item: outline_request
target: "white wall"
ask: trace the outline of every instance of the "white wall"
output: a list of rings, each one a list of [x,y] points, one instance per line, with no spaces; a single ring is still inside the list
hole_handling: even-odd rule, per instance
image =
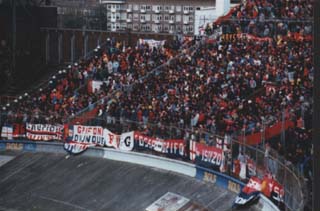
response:
[[[216,7],[201,8],[200,10],[196,10],[195,13],[194,32],[195,35],[199,35],[199,27],[204,26],[209,23],[210,23],[214,22],[217,18],[224,15],[228,13],[230,9],[230,0],[216,0]]]

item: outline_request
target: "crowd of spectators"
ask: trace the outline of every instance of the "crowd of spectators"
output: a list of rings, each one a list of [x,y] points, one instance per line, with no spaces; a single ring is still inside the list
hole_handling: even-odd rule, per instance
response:
[[[94,55],[89,59],[83,59],[61,70],[50,79],[46,85],[32,93],[26,93],[3,107],[2,110],[7,113],[6,118],[7,123],[14,122],[23,123],[27,122],[38,123],[62,123],[66,121],[68,117],[76,115],[79,112],[115,90],[122,89],[123,86],[133,83],[145,75],[155,67],[166,62],[173,57],[176,51],[166,48],[152,48],[145,44],[140,44],[133,48],[124,48],[120,42],[113,42],[108,38],[106,46],[102,48],[98,46],[95,50]],[[104,81],[105,89],[91,92],[87,89],[89,79],[100,80]]]
[[[11,116],[19,116],[23,122],[30,121],[29,114],[34,114],[31,121],[39,122],[39,116],[45,115],[53,122],[63,122],[62,117],[73,116],[95,102],[109,96],[99,108],[98,116],[103,117],[108,121],[125,119],[143,124],[147,128],[149,123],[175,126],[179,128],[204,129],[212,134],[236,136],[259,132],[277,122],[285,120],[293,121],[295,126],[286,132],[286,142],[280,142],[279,136],[267,141],[310,179],[311,143],[311,129],[313,74],[312,23],[311,21],[313,0],[290,1],[272,0],[244,1],[225,19],[218,24],[226,28],[225,32],[237,34],[246,33],[254,37],[237,36],[233,39],[227,40],[220,37],[209,44],[202,42],[194,48],[182,48],[178,51],[167,48],[151,48],[147,45],[139,45],[134,48],[123,48],[120,43],[108,43],[105,49],[97,49],[95,56],[88,60],[83,60],[61,71],[51,79],[49,87],[29,96],[21,96],[16,105],[10,107]],[[103,81],[103,85],[92,93],[88,92],[85,86],[88,78]],[[167,63],[170,59],[170,63],[152,72],[158,66]],[[117,95],[111,95],[117,90]]]
[[[247,33],[261,37],[270,37],[280,35],[287,35],[297,37],[305,36],[310,37],[312,34],[313,1],[313,0],[290,1],[272,0],[265,0],[259,1],[249,0],[247,1],[241,1],[240,5],[230,14],[223,19],[222,22],[219,21],[218,25],[224,26],[225,32],[228,33]],[[212,31],[212,28],[216,28],[217,24],[216,24],[210,27],[208,26],[206,30],[209,35]]]

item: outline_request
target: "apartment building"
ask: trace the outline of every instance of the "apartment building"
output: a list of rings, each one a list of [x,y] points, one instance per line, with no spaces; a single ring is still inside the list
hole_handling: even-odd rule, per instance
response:
[[[112,1],[100,1],[108,10],[108,20],[112,21],[107,27],[112,31],[129,30],[133,32],[164,33],[193,35],[194,31],[195,11],[198,10],[209,7],[215,7],[215,0],[204,0],[200,1],[190,0],[164,0],[160,1],[152,0],[120,0],[118,1],[114,0]]]
[[[86,28],[93,28],[90,26],[100,26],[101,30],[114,31],[127,31],[147,33],[163,33],[191,35],[197,34],[200,22],[204,20],[211,21],[211,18],[205,14],[210,14],[212,17],[217,17],[219,11],[225,10],[225,8],[219,9],[221,6],[230,5],[223,2],[230,2],[230,0],[62,0],[52,0],[58,7],[58,15],[65,15],[70,14],[72,9],[72,14],[77,14],[83,17],[86,15],[91,16],[93,21],[88,21],[88,17],[84,20],[77,25],[86,24]],[[103,16],[103,24],[94,22],[97,18],[101,20]],[[211,13],[216,14],[212,16]],[[87,26],[89,22],[91,25]]]

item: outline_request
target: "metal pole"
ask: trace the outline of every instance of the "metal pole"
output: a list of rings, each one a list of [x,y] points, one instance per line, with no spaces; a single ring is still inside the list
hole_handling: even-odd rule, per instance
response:
[[[283,107],[281,122],[282,123],[281,126],[281,142],[284,148],[285,146],[285,110]]]
[[[11,65],[12,69],[11,70],[11,74],[9,76],[10,81],[11,81],[16,68],[16,0],[12,0],[12,61]]]
[[[313,146],[313,178],[312,191],[313,195],[312,202],[312,207],[313,211],[317,211],[320,210],[320,187],[319,189],[320,184],[320,180],[318,179],[320,176],[320,135],[320,85],[319,87],[320,79],[320,24],[320,1],[314,1],[313,14],[314,12],[314,18],[313,29],[314,27],[313,44],[314,53],[313,58],[314,66],[314,70],[313,103],[314,101],[313,108],[313,136],[312,140]]]

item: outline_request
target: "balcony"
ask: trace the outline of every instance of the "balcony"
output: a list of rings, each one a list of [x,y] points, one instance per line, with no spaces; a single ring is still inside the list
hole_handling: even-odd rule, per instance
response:
[[[172,34],[174,33],[174,30],[169,30],[169,33]]]
[[[131,8],[127,8],[126,11],[127,13],[131,13],[132,11],[132,9]]]
[[[154,12],[157,14],[161,13],[160,12],[160,11],[156,9]]]
[[[189,22],[188,20],[184,20],[183,23],[184,24],[186,25],[190,23]]]
[[[111,10],[112,13],[115,13],[116,11],[115,7],[114,9],[113,7]]]
[[[189,11],[188,10],[184,10],[183,13],[184,14],[189,14]]]
[[[129,19],[126,19],[127,24],[128,23],[131,23],[132,21],[132,20],[128,18]]]
[[[174,10],[169,10],[169,14],[174,14],[175,13]]]
[[[160,24],[160,20],[155,20],[153,21],[157,24]]]
[[[146,23],[146,21],[142,19],[141,18],[140,23]]]
[[[169,24],[174,24],[174,20],[169,20]]]
[[[146,13],[146,10],[145,9],[141,9],[140,12],[141,13]]]
[[[111,22],[115,23],[116,21],[116,19],[111,19]]]

